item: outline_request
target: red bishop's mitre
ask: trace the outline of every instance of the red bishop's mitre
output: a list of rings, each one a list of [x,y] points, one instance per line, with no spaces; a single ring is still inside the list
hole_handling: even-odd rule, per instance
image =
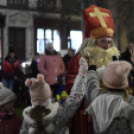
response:
[[[103,37],[111,37],[111,38],[113,37],[114,29],[114,24],[112,14],[110,10],[96,6],[97,5],[92,5],[94,6],[91,6],[83,10],[82,13],[85,25],[85,29],[84,31],[83,38],[90,38],[95,39]]]

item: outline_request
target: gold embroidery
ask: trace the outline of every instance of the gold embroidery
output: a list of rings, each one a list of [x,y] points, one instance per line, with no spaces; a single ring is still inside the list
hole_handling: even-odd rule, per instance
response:
[[[94,11],[96,12],[92,13],[89,13],[89,16],[92,17],[97,17],[99,20],[102,27],[107,27],[106,23],[102,16],[110,17],[109,16],[109,14],[105,12],[100,12],[99,8],[98,7],[94,7]]]
[[[90,32],[90,38],[94,39],[102,37],[106,37],[107,36],[112,38],[113,37],[113,33],[114,33],[113,29],[106,27],[108,28],[104,27],[98,27],[100,28],[92,29]]]

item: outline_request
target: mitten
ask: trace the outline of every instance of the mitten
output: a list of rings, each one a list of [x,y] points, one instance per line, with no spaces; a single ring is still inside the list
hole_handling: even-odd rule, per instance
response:
[[[79,60],[79,67],[78,74],[82,75],[86,74],[88,69],[88,65],[86,61],[82,56]]]

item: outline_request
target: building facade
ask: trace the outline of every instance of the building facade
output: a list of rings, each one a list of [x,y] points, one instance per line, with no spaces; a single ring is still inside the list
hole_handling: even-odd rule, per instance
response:
[[[21,62],[29,60],[34,56],[35,52],[43,53],[45,48],[45,44],[50,41],[54,43],[54,47],[60,52],[66,50],[67,48],[71,48],[75,49],[76,47],[80,46],[82,39],[82,32],[84,28],[83,20],[81,15],[81,11],[85,8],[93,4],[106,8],[108,8],[112,11],[115,24],[115,28],[114,39],[116,46],[122,51],[124,51],[128,40],[127,28],[119,23],[119,8],[120,6],[119,1],[99,0],[0,0],[0,58],[4,58],[7,55],[9,46],[13,46],[17,55]],[[121,0],[124,1],[126,0]]]

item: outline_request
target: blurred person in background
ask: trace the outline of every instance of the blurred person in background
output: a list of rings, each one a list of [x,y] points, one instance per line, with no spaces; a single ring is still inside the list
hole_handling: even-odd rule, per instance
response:
[[[133,65],[131,58],[131,51],[133,51],[134,49],[134,44],[132,42],[128,42],[127,46],[126,47],[126,51],[122,53],[121,52],[120,60],[124,60],[127,61]]]
[[[22,122],[21,120],[16,114],[13,107],[14,107],[14,103],[16,100],[16,96],[11,90],[6,88],[7,87],[2,86],[2,83],[0,83],[0,134],[19,134]]]
[[[19,82],[20,78],[18,77],[19,75],[20,70],[19,67],[19,61],[16,55],[15,56],[15,52],[13,48],[11,47],[9,47],[8,55],[6,56],[3,62],[2,67],[3,71],[2,72],[2,82],[4,85],[6,87],[12,90],[13,89],[14,81],[14,80],[18,80]]]
[[[126,47],[126,51],[122,53],[121,52],[120,60],[124,60],[129,62],[132,66],[132,70],[130,72],[129,76],[132,76],[128,78],[129,84],[131,89],[133,89],[134,85],[133,82],[134,84],[134,64],[132,63],[134,63],[133,59],[134,55],[133,51],[134,53],[134,43],[132,42],[128,42],[127,46]]]
[[[56,100],[62,104],[64,103],[64,102],[68,97],[68,95],[65,89],[65,77],[63,77],[62,82],[58,89],[56,96]]]
[[[62,78],[64,74],[65,68],[63,61],[61,57],[57,52],[58,51],[54,50],[52,43],[48,43],[47,45],[46,43],[45,53],[44,55],[40,57],[38,67],[39,72],[44,75],[44,77],[45,81],[49,84],[53,93],[53,96],[55,99],[56,95],[58,88],[60,85],[62,81]]]
[[[70,50],[69,48],[67,54],[64,55],[63,60],[63,61],[65,65],[65,69],[67,69],[67,66],[69,61],[75,54],[75,50],[70,48]]]
[[[39,73],[38,69],[39,57],[39,53],[35,53],[35,55],[32,60],[30,67],[31,71],[31,77],[32,77],[36,78],[38,73]]]

